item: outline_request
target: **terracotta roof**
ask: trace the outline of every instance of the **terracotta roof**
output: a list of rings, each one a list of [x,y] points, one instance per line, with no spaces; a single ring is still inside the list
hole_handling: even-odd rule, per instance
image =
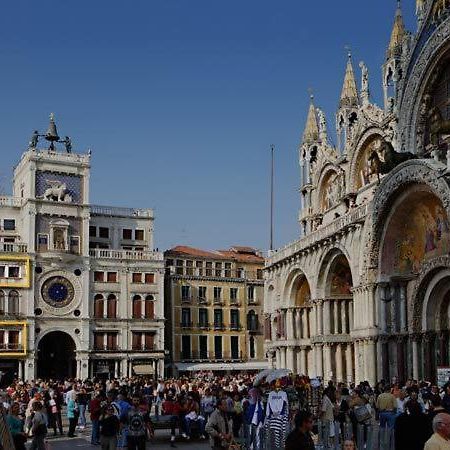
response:
[[[256,254],[256,250],[251,247],[239,246],[235,246],[227,250],[208,251],[187,246],[183,246],[176,246],[164,252],[165,256],[183,256],[200,257],[213,259],[232,260],[244,262],[264,263],[264,258]]]

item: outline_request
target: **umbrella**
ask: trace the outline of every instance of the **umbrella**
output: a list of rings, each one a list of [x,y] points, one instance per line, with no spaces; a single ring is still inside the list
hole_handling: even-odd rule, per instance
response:
[[[267,377],[270,373],[275,371],[275,369],[264,369],[264,370],[257,374],[257,375],[254,380],[253,384],[254,386],[258,386],[262,381],[263,379]]]
[[[291,370],[287,369],[279,369],[275,370],[266,377],[266,381],[269,383],[270,383],[278,379],[280,379],[289,376],[291,372]]]

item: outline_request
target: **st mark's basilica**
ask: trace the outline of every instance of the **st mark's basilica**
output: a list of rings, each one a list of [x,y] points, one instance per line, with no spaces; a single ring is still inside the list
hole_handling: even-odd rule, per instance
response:
[[[409,377],[435,379],[437,366],[448,366],[450,362],[449,322],[450,318],[450,186],[450,2],[446,0],[417,0],[417,30],[411,33],[406,30],[399,4],[382,71],[384,106],[380,107],[372,103],[369,93],[369,81],[378,80],[378,72],[370,78],[366,64],[355,65],[350,54],[335,119],[338,143],[333,147],[327,135],[327,121],[323,112],[311,101],[306,125],[299,149],[301,206],[299,216],[301,238],[271,253],[266,265],[265,312],[266,350],[271,366],[331,379],[357,382]]]

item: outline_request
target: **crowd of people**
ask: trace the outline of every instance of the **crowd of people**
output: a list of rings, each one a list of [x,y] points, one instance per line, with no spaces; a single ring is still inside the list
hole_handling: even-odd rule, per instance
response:
[[[24,450],[26,441],[31,441],[31,449],[44,450],[46,436],[66,435],[70,438],[83,431],[88,423],[91,443],[107,450],[126,447],[131,450],[144,450],[147,440],[151,439],[157,426],[163,424],[170,430],[170,446],[177,446],[176,441],[188,441],[194,438],[208,439],[213,450],[245,448],[256,450],[262,449],[313,450],[318,444],[325,448],[336,448],[338,443],[345,450],[364,449],[372,435],[370,430],[375,424],[384,430],[388,440],[386,447],[398,450],[421,450],[450,449],[450,382],[440,389],[436,385],[409,380],[401,386],[395,379],[389,385],[383,381],[372,387],[366,382],[357,385],[331,382],[324,386],[319,382],[313,383],[306,377],[290,376],[267,383],[264,379],[255,381],[255,375],[219,376],[200,374],[194,378],[182,378],[156,381],[143,378],[112,380],[16,381],[2,391],[0,400],[6,413],[6,419],[17,450]]]

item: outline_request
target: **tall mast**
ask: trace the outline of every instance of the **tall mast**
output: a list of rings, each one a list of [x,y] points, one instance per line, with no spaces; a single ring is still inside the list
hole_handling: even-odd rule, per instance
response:
[[[274,145],[271,145],[270,150],[271,148],[271,168],[270,189],[270,244],[269,246],[270,250],[273,250],[273,223],[274,201]]]

